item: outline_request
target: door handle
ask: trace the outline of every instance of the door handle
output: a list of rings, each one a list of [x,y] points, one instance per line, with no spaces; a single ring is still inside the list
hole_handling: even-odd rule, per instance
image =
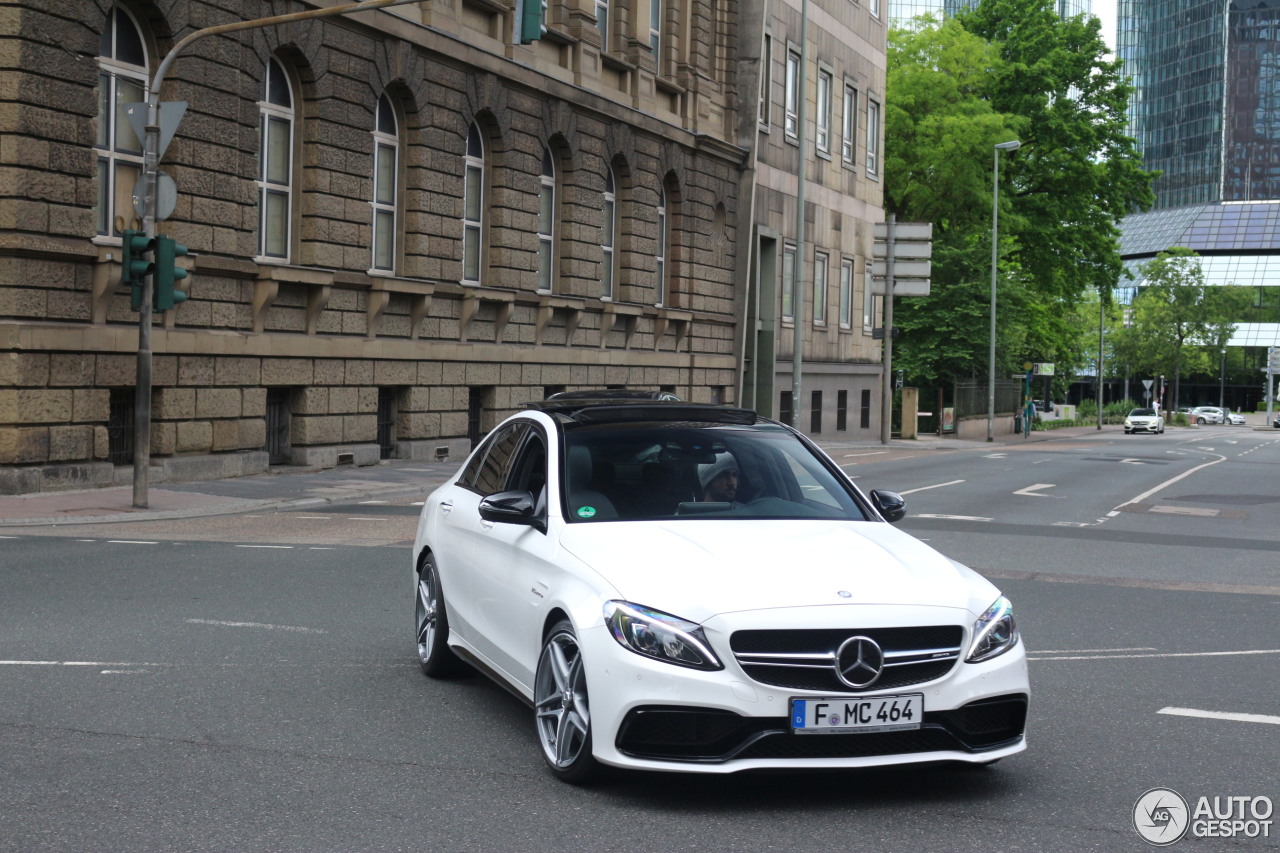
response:
[[[453,507],[453,503],[450,501],[442,501],[439,505],[439,509],[442,513],[447,514],[451,511]]]

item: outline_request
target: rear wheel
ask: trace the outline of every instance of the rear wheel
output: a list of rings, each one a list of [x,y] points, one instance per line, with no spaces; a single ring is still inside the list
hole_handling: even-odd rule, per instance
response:
[[[422,558],[418,576],[415,612],[415,619],[418,655],[423,673],[434,678],[443,678],[458,674],[465,669],[465,665],[447,645],[449,631],[447,612],[433,556],[428,553]]]
[[[602,769],[592,754],[591,718],[588,692],[582,655],[571,623],[565,620],[556,624],[547,635],[537,666],[534,688],[535,720],[538,738],[544,758],[553,774],[563,781],[574,784],[582,784],[599,777]]]

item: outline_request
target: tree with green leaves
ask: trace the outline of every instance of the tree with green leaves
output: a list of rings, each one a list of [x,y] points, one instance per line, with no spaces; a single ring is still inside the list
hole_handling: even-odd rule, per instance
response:
[[[1206,286],[1199,256],[1189,248],[1175,247],[1159,255],[1143,267],[1143,284],[1130,307],[1128,324],[1117,333],[1117,356],[1137,371],[1173,378],[1172,409],[1180,405],[1180,380],[1183,375],[1213,372],[1220,354],[1232,335],[1235,322],[1252,301],[1252,289],[1232,286]]]
[[[1131,211],[1150,206],[1152,173],[1144,171],[1132,139],[1125,135],[1125,108],[1131,88],[1099,35],[1099,22],[1091,17],[1060,19],[1051,0],[983,0],[975,9],[938,23],[924,20],[912,29],[892,29],[889,40],[886,117],[885,206],[901,220],[934,222],[932,295],[900,299],[895,305],[895,322],[901,330],[894,359],[916,382],[945,382],[986,373],[990,310],[992,164],[995,144],[1015,139],[1023,143],[1019,150],[1001,155],[998,375],[1006,375],[1025,361],[1078,362],[1078,330],[1072,322],[1073,307],[1087,291],[1109,294],[1121,274],[1117,220]]]

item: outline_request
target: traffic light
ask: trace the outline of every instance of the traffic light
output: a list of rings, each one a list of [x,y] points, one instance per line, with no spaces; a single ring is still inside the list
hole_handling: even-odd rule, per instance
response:
[[[175,288],[175,283],[188,277],[188,271],[175,265],[176,257],[188,255],[188,248],[167,236],[159,235],[154,240],[155,257],[154,270],[154,309],[161,312],[173,309],[177,303],[184,301],[188,298],[186,293]]]
[[[122,283],[131,285],[131,305],[133,311],[139,311],[142,304],[144,279],[153,272],[154,264],[146,255],[153,250],[153,241],[147,238],[144,232],[133,230],[125,230],[122,235]]]

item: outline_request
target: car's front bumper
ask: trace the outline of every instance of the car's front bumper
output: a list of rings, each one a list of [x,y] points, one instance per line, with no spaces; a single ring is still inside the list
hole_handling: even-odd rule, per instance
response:
[[[625,768],[724,774],[747,770],[843,768],[950,761],[984,764],[1026,749],[1024,731],[1029,692],[1025,652],[1022,643],[999,657],[974,665],[958,661],[947,675],[934,681],[887,690],[859,692],[859,696],[923,693],[925,713],[921,728],[914,730],[841,734],[794,734],[789,726],[789,699],[831,696],[831,692],[781,688],[752,681],[730,657],[723,670],[707,672],[654,661],[623,649],[603,626],[585,631],[580,638],[587,666],[595,757],[604,763]]]

